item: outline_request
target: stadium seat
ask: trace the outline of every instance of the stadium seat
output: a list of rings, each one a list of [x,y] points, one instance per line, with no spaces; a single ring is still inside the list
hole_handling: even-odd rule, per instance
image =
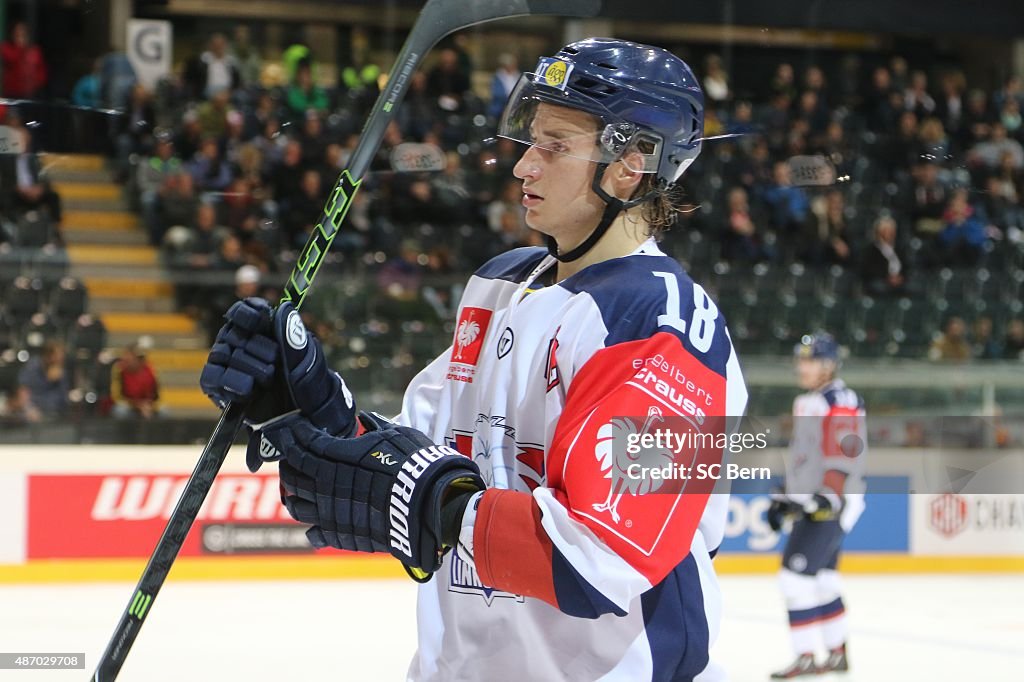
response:
[[[72,356],[78,361],[89,361],[96,358],[106,345],[107,332],[101,321],[87,314],[79,317],[69,334],[69,346]]]
[[[42,309],[43,297],[43,285],[41,279],[19,276],[14,281],[11,287],[5,292],[4,305],[6,312],[14,325],[20,327],[25,325],[34,314]]]
[[[59,281],[58,285],[53,291],[50,298],[50,307],[51,313],[60,323],[70,323],[86,312],[87,300],[87,293],[85,288],[79,280],[69,277],[64,277]]]

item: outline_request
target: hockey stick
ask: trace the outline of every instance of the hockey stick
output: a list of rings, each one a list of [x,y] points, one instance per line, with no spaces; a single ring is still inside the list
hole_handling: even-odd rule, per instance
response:
[[[348,167],[341,173],[322,213],[285,286],[282,300],[300,307],[339,229],[384,134],[409,86],[410,78],[428,50],[449,33],[480,23],[507,17],[528,15],[595,16],[600,8],[601,0],[428,0],[413,27],[389,75],[387,84],[370,113]],[[244,405],[231,403],[226,406],[178,502],[92,677],[92,682],[110,682],[116,678],[135,639],[205,499],[243,420]]]

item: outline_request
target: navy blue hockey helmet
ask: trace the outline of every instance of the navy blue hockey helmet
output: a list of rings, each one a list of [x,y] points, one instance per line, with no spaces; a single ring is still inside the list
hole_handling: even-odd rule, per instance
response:
[[[704,121],[704,98],[698,80],[685,62],[667,50],[627,41],[604,38],[591,38],[566,45],[553,57],[542,57],[533,73],[524,73],[510,95],[498,127],[499,136],[605,164],[621,159],[635,172],[655,173],[660,187],[672,186],[700,153]],[[593,145],[567,145],[564,140],[537,139],[531,128],[534,113],[541,102],[582,110],[599,119],[599,134]]]
[[[805,334],[794,348],[794,356],[799,359],[816,359],[832,361],[838,364],[840,360],[840,346],[832,335],[825,332],[817,332],[813,334]]]

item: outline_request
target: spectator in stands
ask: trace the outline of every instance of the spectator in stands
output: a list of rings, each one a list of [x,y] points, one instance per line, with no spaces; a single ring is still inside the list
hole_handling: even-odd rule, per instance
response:
[[[230,48],[229,55],[238,71],[239,81],[238,85],[242,88],[248,88],[258,85],[262,66],[262,60],[258,50],[252,43],[250,28],[247,24],[236,24],[234,31],[232,44]],[[233,90],[237,86],[231,86]]]
[[[196,188],[200,193],[209,192],[223,192],[231,182],[232,176],[230,165],[221,158],[217,139],[213,137],[205,137],[202,141],[199,149],[187,165],[188,171],[192,177]]]
[[[40,355],[29,360],[19,373],[18,380],[26,405],[25,412],[31,422],[62,417],[67,411],[69,404],[68,394],[71,389],[70,373],[66,365],[65,347],[60,341],[50,340],[44,344]]]
[[[771,81],[771,91],[773,95],[785,95],[787,99],[791,100],[796,96],[797,92],[795,81],[795,76],[793,68],[789,63],[784,62],[777,65],[774,75]]]
[[[1002,110],[1006,102],[1010,100],[1016,100],[1019,106],[1024,108],[1024,82],[1019,75],[1011,74],[1006,80],[1001,88],[994,93],[992,100],[994,109],[998,111]]]
[[[187,226],[193,223],[199,204],[199,199],[192,176],[183,168],[177,172],[171,173],[166,176],[158,192],[158,211],[161,240],[165,238],[167,231],[174,226]]]
[[[306,111],[301,132],[298,137],[302,150],[302,157],[305,163],[311,166],[320,166],[325,158],[325,149],[327,142],[323,127],[323,120],[317,111],[311,109]]]
[[[220,92],[233,90],[240,85],[241,78],[236,59],[230,54],[226,37],[220,32],[210,35],[207,50],[190,61],[186,69],[186,81],[190,87],[192,99],[207,99]]]
[[[119,128],[115,137],[115,145],[117,150],[116,165],[117,174],[120,182],[127,182],[131,169],[131,155],[148,152],[152,145],[152,134],[155,126],[156,116],[151,94],[143,84],[137,82],[132,90],[125,115],[118,118]]]
[[[244,136],[244,118],[240,111],[230,109],[225,116],[225,131],[218,141],[221,157],[236,170],[239,166],[241,149],[246,143]]]
[[[301,175],[299,191],[297,195],[290,197],[280,217],[286,248],[300,249],[304,245],[323,209],[326,201],[326,189],[322,186],[321,175],[314,169],[310,168],[303,171]]]
[[[1002,357],[1003,351],[1001,344],[993,337],[993,322],[991,317],[984,315],[976,319],[973,327],[972,340],[972,353],[974,358],[981,359],[998,359]]]
[[[158,245],[161,241],[165,230],[160,217],[160,205],[161,191],[165,186],[169,177],[181,173],[183,166],[182,162],[174,153],[173,139],[167,131],[159,131],[156,136],[154,153],[137,167],[136,179],[142,216],[152,245]]]
[[[491,78],[491,98],[488,108],[488,115],[494,118],[500,117],[506,102],[521,75],[515,55],[506,52],[498,56],[498,67]]]
[[[156,372],[146,358],[144,349],[138,345],[124,347],[118,361],[113,364],[111,371],[111,383],[112,415],[119,419],[136,418],[151,419],[162,414],[159,405],[159,385]]]
[[[1008,325],[1006,335],[1003,344],[1003,358],[1011,360],[1024,360],[1024,320],[1015,317]]]
[[[470,81],[469,74],[459,65],[459,56],[454,48],[445,48],[440,51],[437,64],[429,72],[427,83],[427,91],[434,99],[441,110],[447,112],[454,112],[461,111],[465,96],[470,89]]]
[[[916,154],[917,158],[934,162],[940,164],[944,163],[950,151],[950,143],[940,120],[932,115],[921,120],[918,133],[919,145]]]
[[[1024,227],[1024,223],[1021,219],[1021,213],[1016,185],[1012,182],[1006,182],[998,176],[992,175],[985,180],[985,190],[980,208],[981,218],[987,222],[1005,230],[1010,227]]]
[[[764,191],[762,197],[770,210],[770,221],[773,228],[787,239],[794,239],[803,233],[809,217],[809,200],[803,188],[793,185],[789,164],[784,161],[777,161],[773,167],[773,184]]]
[[[902,106],[898,109],[894,108],[891,95],[897,88],[893,86],[891,74],[886,67],[878,67],[873,71],[871,85],[863,99],[864,114],[868,129],[879,134],[887,134],[894,130],[898,114],[902,110]]]
[[[1007,99],[1000,112],[1000,121],[1006,129],[1009,136],[1020,141],[1024,128],[1022,128],[1021,106],[1018,99]]]
[[[6,426],[13,425],[20,425],[40,421],[41,416],[38,410],[30,403],[28,390],[22,386],[17,386],[7,391],[0,393],[0,425]]]
[[[430,181],[432,185],[432,190],[437,202],[446,212],[449,222],[463,224],[473,220],[474,214],[468,187],[468,179],[466,171],[462,168],[462,156],[454,151],[450,151],[445,154],[445,166],[442,172],[432,174]],[[521,191],[518,198],[521,207]]]
[[[988,138],[991,133],[991,125],[994,119],[988,107],[988,98],[985,92],[979,89],[969,91],[961,132],[961,149],[969,149]]]
[[[417,242],[406,240],[401,243],[398,257],[389,260],[378,270],[376,281],[378,288],[388,297],[397,301],[412,301],[418,298],[424,272],[424,266],[420,261],[422,250]]]
[[[728,74],[725,69],[720,56],[716,54],[709,54],[705,60],[705,72],[702,84],[706,96],[717,103],[724,103],[731,98]]]
[[[889,68],[892,78],[893,88],[901,92],[905,90],[909,87],[911,79],[908,62],[902,55],[895,55],[890,58]]]
[[[874,239],[865,251],[862,263],[862,280],[865,292],[872,296],[897,296],[905,293],[906,273],[905,259],[900,256],[896,245],[897,223],[891,216],[883,215],[876,220],[873,227]]]
[[[943,217],[947,202],[948,191],[944,183],[940,181],[938,173],[939,167],[936,163],[929,161],[924,161],[915,166],[910,212],[914,223],[915,232],[919,235],[929,237],[936,235],[944,228]]]
[[[966,327],[963,319],[953,315],[947,321],[943,331],[935,338],[928,352],[928,359],[935,361],[950,361],[963,362],[969,360],[972,355],[971,347],[966,338]]]
[[[936,108],[936,103],[928,91],[927,75],[924,71],[916,70],[911,74],[910,85],[904,91],[904,107],[908,110],[914,111],[919,118],[930,117]]]
[[[0,60],[2,58],[3,96],[14,99],[32,99],[40,94],[47,81],[47,68],[43,54],[40,48],[32,43],[26,22],[18,20],[11,25],[9,40],[0,44]]]
[[[230,110],[230,90],[219,90],[206,101],[200,104],[196,111],[202,138],[211,137],[218,138],[225,134],[227,123],[227,117]]]
[[[963,72],[959,71],[945,72],[941,78],[941,94],[936,103],[934,114],[942,123],[946,131],[955,139],[959,139],[962,129],[962,125],[966,112],[966,108],[963,94],[966,87],[966,81]]]
[[[307,112],[311,110],[323,115],[328,111],[328,99],[326,91],[314,82],[313,65],[310,58],[304,58],[297,62],[294,78],[286,93],[286,102],[292,120],[297,122],[303,120]]]
[[[918,134],[919,121],[917,115],[912,111],[905,111],[900,114],[896,131],[887,142],[881,152],[881,156],[888,167],[892,176],[898,177],[905,174],[908,167],[918,162],[918,156],[920,145]]]
[[[1008,153],[1011,157],[1013,169],[1024,169],[1024,147],[1015,139],[1008,137],[1007,128],[1001,121],[995,121],[991,127],[991,135],[989,139],[979,143],[972,148],[969,153],[969,162],[982,165],[990,169],[998,166],[1003,155]]]
[[[818,93],[812,90],[805,90],[800,95],[797,104],[797,119],[805,122],[808,130],[813,135],[819,135],[824,131],[828,123],[828,112],[823,102],[819,97]]]
[[[93,61],[93,70],[89,73],[84,75],[77,80],[72,90],[71,101],[76,106],[94,108],[103,106],[100,75],[102,64],[102,60],[98,58]]]
[[[183,114],[181,125],[174,139],[174,146],[179,157],[184,160],[190,160],[198,152],[203,136],[198,114],[193,108]]]
[[[944,215],[945,227],[937,237],[942,250],[945,264],[956,266],[975,266],[979,264],[984,255],[987,238],[986,226],[974,214],[974,210],[967,201],[967,190],[960,189],[955,192],[948,205]]]
[[[722,256],[724,260],[735,263],[753,263],[767,259],[767,254],[763,245],[762,238],[751,216],[747,192],[741,187],[733,187],[728,193],[728,212],[722,233]]]
[[[803,87],[805,91],[811,91],[815,93],[823,107],[829,108],[830,101],[827,84],[824,72],[820,66],[814,65],[810,65],[805,69]]]
[[[2,172],[5,177],[0,182],[4,186],[13,188],[10,200],[13,209],[20,212],[37,211],[44,211],[51,227],[49,236],[51,241],[63,243],[60,229],[63,215],[61,199],[47,178],[37,154],[32,151],[32,139],[28,127],[20,127],[18,131],[21,137],[22,152],[14,156],[4,155],[7,167]]]
[[[816,264],[828,264],[849,265],[852,261],[849,230],[845,213],[845,200],[842,192],[837,189],[831,189],[822,197],[818,197],[811,203],[814,216],[804,248],[805,258],[810,262]]]

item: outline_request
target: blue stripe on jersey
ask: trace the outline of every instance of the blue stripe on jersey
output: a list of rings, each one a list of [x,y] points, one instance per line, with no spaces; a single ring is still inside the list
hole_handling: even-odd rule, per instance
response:
[[[521,247],[503,253],[491,259],[477,270],[474,274],[479,277],[487,279],[499,279],[514,282],[521,282],[525,280],[547,253],[546,249],[539,247]]]
[[[723,314],[719,311],[710,347],[706,351],[695,348],[690,341],[688,333],[683,333],[673,326],[659,326],[658,317],[667,313],[667,287],[672,285],[673,278],[678,287],[679,316],[689,331],[695,308],[694,281],[676,260],[665,256],[635,255],[593,264],[558,284],[575,294],[584,292],[590,295],[597,304],[608,332],[606,346],[650,337],[656,331],[671,332],[679,338],[688,352],[700,359],[710,369],[725,377],[731,346],[725,331],[726,323]],[[669,279],[654,275],[656,271],[675,276]]]
[[[693,554],[689,554],[663,581],[641,596],[642,605],[647,637],[651,651],[653,666],[652,680],[668,682],[686,682],[694,679],[709,663],[709,634],[698,570]]]
[[[552,547],[552,577],[559,610],[571,616],[592,619],[611,612],[619,617],[627,614],[588,583],[575,569],[556,547]]]

